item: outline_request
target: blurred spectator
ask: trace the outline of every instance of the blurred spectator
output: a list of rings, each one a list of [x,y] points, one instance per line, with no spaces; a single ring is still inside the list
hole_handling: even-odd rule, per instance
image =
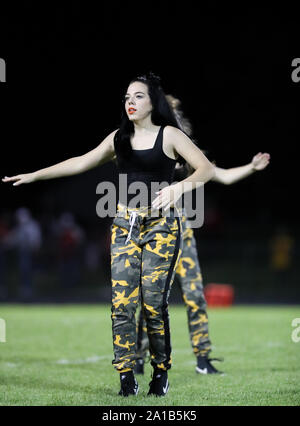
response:
[[[34,220],[29,210],[25,207],[21,207],[15,212],[16,225],[6,237],[7,246],[17,249],[18,263],[20,278],[20,284],[19,293],[22,300],[28,301],[32,299],[33,295],[33,277],[35,260],[35,256],[41,246],[42,239],[40,226],[36,220]]]
[[[101,249],[100,244],[90,239],[86,246],[85,251],[85,265],[89,271],[95,271],[100,267],[98,266],[102,266],[101,255]]]
[[[75,221],[74,216],[68,212],[64,212],[60,217],[56,226],[56,233],[58,241],[59,268],[62,287],[71,288],[77,285],[79,281],[82,263],[80,258],[82,245],[85,240],[85,235],[83,231]]]
[[[93,227],[89,233],[89,237],[87,243],[85,247],[85,265],[88,271],[93,272],[100,273],[98,281],[100,285],[105,282],[106,282],[110,275],[110,242],[111,240],[110,223],[103,220],[101,223],[101,228],[98,224],[97,228]]]
[[[285,226],[278,227],[270,241],[270,265],[272,269],[275,273],[275,279],[278,285],[284,288],[286,285],[288,289],[290,282],[290,271],[292,266],[293,256],[294,239]]]
[[[291,266],[292,262],[292,251],[294,244],[294,240],[285,227],[279,227],[276,231],[274,235],[271,239],[271,245],[270,243],[271,253],[271,266],[273,270],[280,271],[288,270]]]

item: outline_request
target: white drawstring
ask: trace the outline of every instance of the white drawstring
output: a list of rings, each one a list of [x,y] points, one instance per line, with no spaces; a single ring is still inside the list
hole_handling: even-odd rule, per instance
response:
[[[134,211],[132,212],[131,212],[129,220],[130,228],[130,230],[128,234],[127,238],[125,242],[125,244],[127,244],[131,237],[132,229],[133,229],[133,225],[134,225],[137,214],[138,213]]]

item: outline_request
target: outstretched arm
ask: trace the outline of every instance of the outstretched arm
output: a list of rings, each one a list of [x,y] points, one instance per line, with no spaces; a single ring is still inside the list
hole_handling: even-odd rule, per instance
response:
[[[114,150],[114,146],[113,142],[116,131],[115,131],[110,134],[94,149],[80,156],[70,158],[54,165],[31,173],[21,174],[11,177],[2,178],[2,182],[16,182],[12,185],[17,186],[26,183],[30,183],[36,181],[68,176],[79,174],[105,163],[113,159],[115,153]]]
[[[212,180],[221,183],[228,185],[232,184],[238,181],[243,179],[252,174],[256,171],[265,169],[269,163],[270,159],[270,154],[266,153],[259,153],[254,156],[252,160],[249,164],[243,166],[227,169],[223,169],[215,166],[215,175]]]

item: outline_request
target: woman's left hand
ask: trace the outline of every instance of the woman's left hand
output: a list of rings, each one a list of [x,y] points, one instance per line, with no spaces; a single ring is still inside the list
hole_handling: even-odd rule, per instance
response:
[[[177,201],[179,200],[182,195],[181,185],[175,184],[166,187],[155,193],[159,195],[154,199],[152,203],[152,207],[156,209],[164,208],[165,211],[174,206]]]

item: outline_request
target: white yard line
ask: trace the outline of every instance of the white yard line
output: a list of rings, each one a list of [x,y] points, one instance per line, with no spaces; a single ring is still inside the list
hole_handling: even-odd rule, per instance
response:
[[[73,365],[91,363],[96,363],[102,360],[109,359],[112,357],[108,355],[98,356],[95,355],[93,356],[81,359],[62,359],[58,360],[55,362],[56,364],[69,365]]]

